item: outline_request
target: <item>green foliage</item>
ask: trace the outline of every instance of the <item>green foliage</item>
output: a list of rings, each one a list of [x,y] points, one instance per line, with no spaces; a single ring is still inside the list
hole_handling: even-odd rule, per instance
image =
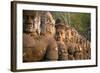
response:
[[[82,13],[68,12],[51,12],[53,16],[53,17],[55,20],[59,18],[61,21],[69,25],[70,26],[75,28],[80,34],[84,36],[89,40],[92,39],[90,38],[91,34],[90,31],[91,33],[91,25],[90,21],[91,23],[90,19],[91,17],[90,13]]]

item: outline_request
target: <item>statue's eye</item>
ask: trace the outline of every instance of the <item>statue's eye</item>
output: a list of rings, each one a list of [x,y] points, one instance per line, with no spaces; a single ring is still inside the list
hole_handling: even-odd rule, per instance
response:
[[[34,19],[34,16],[31,16],[32,19]]]

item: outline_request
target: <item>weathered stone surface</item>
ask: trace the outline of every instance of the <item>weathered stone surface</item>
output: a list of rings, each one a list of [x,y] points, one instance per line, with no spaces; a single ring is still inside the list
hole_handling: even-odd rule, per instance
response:
[[[57,42],[58,48],[58,56],[59,56],[58,60],[68,60],[68,50],[65,44],[61,42]]]
[[[34,19],[33,19],[35,27],[34,29],[36,30],[37,35],[33,34],[29,35],[25,34],[23,34],[23,45],[24,51],[23,56],[24,56],[23,58],[25,62],[44,61],[47,60],[49,61],[56,60],[76,60],[87,59],[91,59],[91,42],[87,40],[84,36],[80,35],[76,29],[72,27],[71,27],[68,25],[66,25],[67,29],[66,30],[66,36],[64,42],[64,44],[55,40],[54,33],[55,35],[55,20],[53,18],[52,14],[49,12],[32,12],[31,10],[30,14],[28,14],[28,12],[25,13],[27,14],[23,14],[26,15],[30,15],[34,16]]]

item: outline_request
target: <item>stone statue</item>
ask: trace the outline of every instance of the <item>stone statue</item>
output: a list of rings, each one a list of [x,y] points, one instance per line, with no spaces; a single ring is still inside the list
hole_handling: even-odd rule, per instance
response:
[[[52,28],[54,24],[51,23],[51,21],[49,22],[46,20],[51,20],[51,17],[49,12],[45,12],[45,17],[43,16],[44,17],[39,16],[38,18],[41,18],[39,19],[44,18],[45,20],[45,22],[41,23],[37,23],[36,21],[40,21],[41,22],[41,20],[39,20],[36,18],[37,14],[36,16],[37,11],[36,13],[33,11],[25,11],[24,14],[26,16],[26,20],[24,24],[23,39],[23,62],[34,62],[41,61],[45,61],[49,60],[47,61],[57,60],[58,58],[58,54],[57,45],[52,33]],[[42,25],[44,31],[41,33],[41,35],[37,33],[37,28],[38,30],[41,24],[45,25],[43,27]],[[46,23],[47,22],[49,23]]]
[[[65,37],[66,25],[63,23],[56,23],[56,27],[55,25],[56,31],[55,38],[57,42],[58,52],[58,60],[68,60],[68,50],[66,45],[65,44],[64,39],[65,41]]]

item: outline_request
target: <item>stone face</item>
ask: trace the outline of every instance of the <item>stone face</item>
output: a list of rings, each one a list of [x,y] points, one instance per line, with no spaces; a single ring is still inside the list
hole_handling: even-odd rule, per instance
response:
[[[54,34],[54,20],[50,12],[38,12],[40,13],[39,15],[37,11],[35,16],[34,14],[34,20],[33,18],[34,24],[36,28],[35,30],[38,30],[39,33],[40,29],[42,33],[43,31],[43,34],[42,35],[36,32],[33,33],[37,33],[37,35],[31,34],[30,38],[28,35],[24,35],[23,33],[23,37],[27,37],[23,39],[24,45],[25,48],[23,49],[27,48],[26,49],[24,53],[24,60],[27,62],[41,61],[46,60],[51,60],[49,61],[53,60],[57,60],[58,58],[58,52],[57,45],[56,41],[53,36]],[[42,22],[42,23],[39,22],[43,21]],[[32,47],[29,46],[31,45]],[[40,27],[41,25],[41,29]],[[35,42],[35,46],[34,44]],[[35,41],[32,41],[33,40]]]
[[[40,28],[42,33],[46,32],[47,33],[48,32],[52,34],[56,33],[55,32],[55,27],[54,29],[55,25],[55,20],[53,18],[52,14],[49,12],[41,12],[41,28]]]
[[[34,31],[35,30],[33,33],[29,33],[23,32],[23,60],[24,62],[28,62],[45,61],[52,61],[56,60],[54,61],[61,60],[78,60],[87,59],[91,59],[91,42],[87,40],[84,36],[80,35],[77,30],[72,27],[68,26],[70,25],[65,25],[67,28],[65,32],[66,33],[63,42],[56,41],[54,34],[55,34],[55,20],[53,18],[52,14],[49,12],[45,12],[45,11],[43,12],[39,11],[41,12],[30,11],[29,14],[27,10],[24,15],[34,16],[35,17],[31,20],[34,21],[31,23],[35,25]]]
[[[91,47],[90,43],[92,42],[90,42],[83,36],[78,33],[78,31],[71,27],[70,28],[67,24],[68,28],[68,30],[66,30],[66,36],[65,43],[67,47],[68,45],[69,49],[69,53],[68,51],[69,55],[69,58],[72,59],[80,60],[83,59],[90,59],[91,55],[90,57],[91,53],[89,52],[91,52],[91,48],[90,45]],[[87,52],[89,53],[86,53]],[[74,57],[74,58],[73,59],[73,57]]]

